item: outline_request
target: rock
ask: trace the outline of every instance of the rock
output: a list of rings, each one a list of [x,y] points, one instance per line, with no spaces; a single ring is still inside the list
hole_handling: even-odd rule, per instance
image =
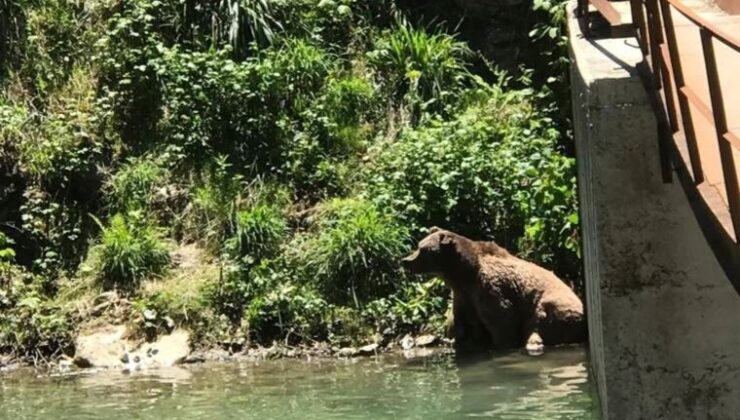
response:
[[[359,353],[357,348],[351,347],[346,347],[338,350],[336,353],[337,356],[347,358],[357,356]]]
[[[206,360],[213,361],[225,361],[231,359],[230,353],[225,350],[216,348],[217,349],[212,349],[207,351],[203,356]]]
[[[409,335],[405,335],[400,341],[401,348],[404,350],[408,350],[414,347],[415,345],[415,340]]]
[[[74,364],[74,360],[70,358],[63,358],[58,362],[57,367],[57,369],[61,372],[69,372]]]
[[[411,348],[413,349],[404,350],[402,354],[405,359],[412,359],[425,358],[435,354],[435,350],[428,348]]]
[[[114,291],[107,291],[109,292],[104,292],[95,297],[96,298],[92,301],[94,305],[98,305],[105,302],[109,302],[117,299],[118,297],[117,293]]]
[[[191,364],[202,363],[206,361],[206,357],[204,355],[200,354],[194,354],[186,356],[181,363],[184,364]]]
[[[173,319],[171,317],[167,316],[165,317],[164,318],[165,326],[168,332],[169,332],[173,331],[175,327],[175,323]]]
[[[93,307],[90,311],[90,315],[93,316],[98,316],[104,312],[112,303],[111,301],[103,301],[103,302]]]
[[[432,346],[438,343],[439,341],[439,337],[435,335],[429,334],[425,335],[424,335],[417,337],[414,341],[415,345],[418,347],[427,347]]]
[[[177,364],[183,361],[189,353],[190,349],[190,336],[188,332],[184,330],[176,330],[168,335],[162,336],[155,342],[145,346],[146,348],[144,355],[148,356],[150,366],[151,365],[169,367]]]
[[[272,360],[281,358],[284,354],[284,349],[274,343],[271,347],[262,349],[260,352],[259,350],[260,358],[265,359]]]
[[[310,351],[311,354],[315,356],[327,357],[331,356],[333,350],[328,343],[318,342],[319,343],[314,343]]]
[[[359,355],[367,356],[371,356],[377,354],[379,347],[380,347],[378,343],[374,343],[363,346],[356,350]]]
[[[137,348],[136,343],[126,340],[126,330],[124,326],[107,325],[98,328],[89,333],[81,334],[75,342],[76,350],[74,362],[78,367],[122,367],[127,371],[139,370],[148,367],[169,367],[181,362],[189,353],[190,334],[183,330],[176,330],[171,334],[163,336],[153,343],[145,343]],[[134,351],[128,350],[136,347]]]
[[[146,321],[152,321],[156,320],[157,315],[155,310],[147,309],[143,312],[143,316]]]
[[[126,353],[127,342],[124,338],[126,334],[126,330],[125,326],[119,325],[105,325],[89,332],[81,334],[75,341],[75,345],[76,351],[74,359],[74,363],[80,367],[108,367],[119,366],[121,355]]]

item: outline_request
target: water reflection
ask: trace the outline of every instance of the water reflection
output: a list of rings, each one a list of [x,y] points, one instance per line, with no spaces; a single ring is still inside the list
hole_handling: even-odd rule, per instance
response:
[[[369,359],[302,361],[292,360],[215,364],[129,373],[103,372],[50,376],[20,371],[0,378],[0,419],[100,419],[113,420],[134,418],[149,419],[356,419],[401,418],[417,419],[491,418],[502,419],[594,419],[594,407],[590,393],[584,350],[568,349],[549,352],[535,359],[516,352],[470,360],[442,354],[420,356],[411,354]]]

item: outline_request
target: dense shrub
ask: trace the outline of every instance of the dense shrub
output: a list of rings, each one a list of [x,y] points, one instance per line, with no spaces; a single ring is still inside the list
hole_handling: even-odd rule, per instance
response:
[[[82,12],[82,7],[77,3],[60,0],[47,0],[42,2],[16,1],[3,1],[0,5],[0,54],[1,60],[0,67],[9,66],[0,70],[0,75],[9,70],[16,71],[24,87],[35,94],[34,101],[37,106],[43,107],[46,101],[47,94],[63,84],[71,72],[80,54],[80,49],[75,47],[81,42],[82,28],[80,24]]]
[[[62,268],[74,271],[86,250],[88,237],[94,226],[87,214],[98,211],[102,174],[100,168],[107,157],[107,147],[95,134],[95,99],[94,82],[88,71],[76,67],[61,87],[52,94],[45,95],[43,110],[24,102],[9,88],[7,97],[0,100],[0,124],[4,127],[0,132],[0,177],[4,178],[2,195],[8,194],[8,200],[3,199],[3,213],[10,223],[20,229],[25,265],[32,259],[36,268],[48,273],[50,290],[53,286],[56,269]]]
[[[13,241],[4,234],[5,233],[0,232],[0,307],[2,307],[2,303],[5,299],[5,293],[4,288],[10,284],[13,271],[13,263],[16,255],[15,251],[12,247]]]
[[[383,331],[389,329],[395,334],[427,332],[442,333],[442,327],[444,326],[449,304],[449,291],[441,278],[433,278],[424,282],[408,283],[399,291],[388,297],[384,297],[371,302],[363,309],[363,316],[370,324],[374,326],[376,331]]]
[[[102,114],[106,116],[105,123],[120,137],[131,150],[142,150],[152,139],[157,121],[161,115],[160,106],[161,95],[155,65],[165,45],[166,38],[161,29],[170,26],[164,23],[167,10],[175,3],[146,0],[135,0],[121,3],[119,7],[114,7],[108,12],[112,15],[106,20],[105,30],[99,34],[95,46],[94,62],[99,69],[101,93],[99,98]]]
[[[176,48],[163,50],[162,58],[157,60],[155,66],[162,82],[161,98],[164,117],[158,122],[158,131],[168,153],[191,166],[202,164],[208,156],[216,154],[226,155],[239,166],[250,166],[260,173],[273,172],[279,168],[287,137],[286,128],[321,90],[333,59],[320,49],[302,40],[285,40],[281,45],[261,52],[259,56],[240,63],[231,60],[226,51],[201,53],[182,51]]]
[[[381,102],[372,85],[365,79],[349,76],[337,77],[331,78],[324,88],[323,94],[312,102],[311,106],[301,112],[295,133],[287,142],[283,161],[282,176],[295,190],[296,195],[304,197],[306,201],[317,202],[328,197],[346,194],[351,181],[351,167],[357,165],[356,158],[364,152],[378,130],[377,121],[381,112]]]
[[[381,146],[377,158],[367,169],[367,194],[380,208],[391,208],[409,225],[418,232],[423,227],[438,225],[475,237],[490,237],[512,250],[570,274],[578,268],[568,264],[578,250],[574,161],[557,152],[558,131],[551,122],[539,115],[532,107],[525,94],[503,92],[494,88],[487,100],[473,105],[449,122],[433,122],[417,129],[404,131],[395,143]]]
[[[320,294],[305,285],[299,285],[291,282],[272,280],[254,280],[261,283],[262,289],[253,295],[245,309],[244,317],[252,339],[261,343],[268,343],[273,340],[280,340],[288,344],[319,339],[326,339],[328,335],[327,328],[329,306]],[[255,277],[266,274],[273,275],[268,273],[257,273]]]
[[[408,247],[408,231],[390,216],[381,212],[369,202],[355,199],[332,200],[323,205],[316,217],[314,232],[298,239],[298,263],[303,276],[315,282],[326,297],[333,303],[359,305],[397,289],[404,276],[399,269],[398,259]]]
[[[48,298],[44,292],[44,280],[15,267],[5,266],[0,261],[0,353],[8,353],[25,361],[40,365],[47,361],[47,357],[59,356],[73,348],[74,333],[76,329],[70,311],[58,303]]]
[[[200,173],[199,180],[193,187],[191,194],[191,203],[186,210],[183,218],[182,235],[186,241],[198,241],[204,244],[206,248],[215,253],[219,252],[228,233],[234,229],[234,217],[239,207],[241,194],[245,188],[243,177],[234,173],[233,167],[223,155],[212,160]]]
[[[357,126],[366,121],[371,121],[376,118],[379,112],[377,95],[372,85],[366,80],[362,78],[349,76],[351,77],[339,78],[330,80],[327,86],[324,100],[327,114],[332,118],[332,123],[336,124],[337,128],[340,130],[345,127],[350,127]]]
[[[97,255],[97,268],[102,286],[106,289],[117,288],[126,291],[130,291],[136,287],[140,281],[146,278],[162,274],[168,267],[170,260],[167,248],[163,242],[159,231],[140,212],[131,212],[126,215],[117,214],[112,217],[108,227],[101,225],[102,233],[101,243],[93,250]]]

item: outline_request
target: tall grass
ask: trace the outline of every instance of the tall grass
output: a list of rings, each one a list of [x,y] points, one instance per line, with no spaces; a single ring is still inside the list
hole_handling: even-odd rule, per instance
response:
[[[422,28],[416,28],[405,21],[400,21],[392,31],[377,42],[375,51],[370,53],[370,63],[374,68],[377,77],[383,80],[396,100],[401,100],[407,95],[416,96],[420,102],[435,102],[442,103],[465,87],[473,76],[468,70],[468,62],[473,53],[464,42],[459,41],[451,34],[440,32],[429,32]]]
[[[102,232],[101,243],[95,248],[99,254],[97,264],[101,283],[104,289],[120,289],[126,291],[132,291],[144,278],[161,275],[166,270],[170,262],[169,253],[161,237],[161,233],[140,213],[132,212],[125,216],[117,214],[111,218],[109,226],[100,225]]]
[[[165,169],[154,163],[149,157],[145,157],[141,159],[133,159],[123,166],[112,178],[109,183],[109,187],[111,195],[111,203],[115,211],[124,212],[146,209],[150,203],[154,194],[154,190],[158,183],[161,183],[166,174]]]
[[[403,277],[398,266],[398,258],[406,249],[408,238],[408,231],[390,216],[381,212],[369,202],[357,199],[335,199],[325,204],[318,215],[316,222],[317,232],[305,241],[299,249],[305,254],[300,259],[304,276],[313,280],[328,299],[337,304],[353,304],[357,306],[379,296],[384,296],[398,287],[398,283]]]
[[[275,15],[271,0],[221,0],[219,4],[220,14],[226,17],[226,21],[220,31],[224,33],[235,54],[239,59],[248,56],[250,44],[253,42],[263,47],[272,43],[277,32],[282,31],[282,25]]]
[[[287,222],[279,209],[273,206],[261,204],[246,210],[239,211],[236,215],[234,235],[226,243],[226,247],[234,257],[247,259],[248,266],[275,253],[288,232]]]

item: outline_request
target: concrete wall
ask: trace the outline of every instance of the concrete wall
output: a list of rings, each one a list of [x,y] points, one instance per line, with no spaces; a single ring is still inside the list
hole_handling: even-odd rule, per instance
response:
[[[642,59],[635,38],[585,40],[572,13],[572,2],[569,23],[571,47],[574,118],[578,165],[592,367],[601,400],[604,419],[616,420],[740,419],[740,297],[722,270],[701,231],[680,183],[664,184],[661,179],[656,120],[635,68]]]

